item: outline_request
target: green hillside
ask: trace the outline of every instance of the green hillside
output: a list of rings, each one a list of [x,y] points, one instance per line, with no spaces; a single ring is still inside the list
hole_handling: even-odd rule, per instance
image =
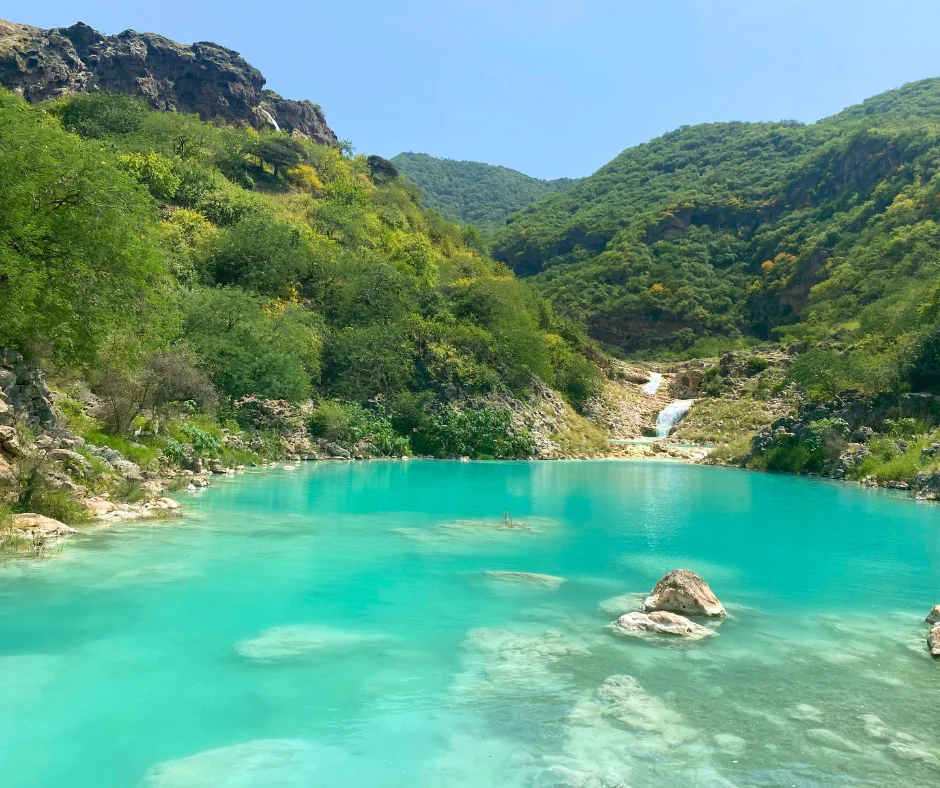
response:
[[[508,168],[475,162],[434,158],[426,154],[408,152],[397,155],[392,161],[404,176],[422,189],[427,205],[438,210],[448,220],[478,227],[483,233],[489,233],[503,225],[507,216],[525,206],[547,196],[565,190],[578,181],[567,178],[549,181],[537,179]]]
[[[867,342],[878,347],[907,347],[932,326],[940,274],[940,234],[936,223],[940,206],[940,111],[940,80],[931,79],[886,93],[819,123],[727,123],[685,127],[627,151],[575,187],[520,210],[493,238],[493,256],[534,281],[561,312],[586,320],[594,336],[626,351],[705,352],[739,339],[781,337]]]
[[[384,451],[413,449],[425,453],[474,453],[474,448],[447,448],[447,435],[462,427],[447,402],[495,391],[528,391],[537,376],[580,404],[600,374],[579,352],[577,332],[555,318],[536,290],[466,242],[467,231],[419,205],[417,193],[384,158],[346,155],[341,149],[275,132],[200,121],[198,116],[154,111],[136,97],[78,93],[37,107],[0,89],[0,286],[0,345],[18,348],[49,368],[81,376],[117,394],[165,386],[173,400],[194,400],[196,408],[253,395],[299,403],[311,397],[329,405],[318,428],[328,435],[337,421],[380,419]],[[527,453],[527,443],[498,443],[480,451],[490,455]],[[502,414],[473,428],[507,438]],[[134,427],[116,406],[111,426],[119,432]]]

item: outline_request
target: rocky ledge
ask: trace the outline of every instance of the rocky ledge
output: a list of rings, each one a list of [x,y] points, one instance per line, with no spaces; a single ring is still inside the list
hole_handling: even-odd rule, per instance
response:
[[[292,101],[264,88],[266,78],[235,51],[207,41],[185,46],[155,34],[129,30],[108,37],[80,22],[69,27],[45,29],[0,20],[0,83],[33,103],[74,92],[103,91],[141,96],[155,109],[199,114],[204,120],[219,118],[229,122],[243,122],[260,129],[276,125],[281,130],[311,139],[320,144],[333,144],[338,140],[326,122],[321,108],[309,101]]]

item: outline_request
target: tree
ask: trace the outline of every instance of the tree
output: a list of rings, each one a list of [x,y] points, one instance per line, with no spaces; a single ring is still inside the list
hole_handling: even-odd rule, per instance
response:
[[[248,215],[232,227],[221,233],[209,259],[209,268],[216,283],[222,285],[236,284],[268,296],[288,296],[304,274],[308,273],[313,264],[312,251],[298,229],[265,215]]]
[[[285,134],[269,134],[263,136],[257,147],[257,155],[265,163],[270,165],[273,169],[275,176],[279,176],[281,172],[297,166],[302,160],[304,151],[301,142]]]
[[[319,322],[315,316],[297,305],[270,302],[235,287],[199,288],[188,295],[184,302],[184,334],[195,353],[199,365],[225,394],[234,399],[253,394],[266,398],[299,402],[310,396],[311,382],[319,373],[321,343]]]
[[[95,143],[87,143],[63,131],[41,111],[8,93],[0,92],[0,245],[0,343],[66,363],[92,362],[101,342],[115,329],[132,328],[161,308],[169,284],[166,263],[153,235],[155,216],[147,190],[122,171],[115,157]]]

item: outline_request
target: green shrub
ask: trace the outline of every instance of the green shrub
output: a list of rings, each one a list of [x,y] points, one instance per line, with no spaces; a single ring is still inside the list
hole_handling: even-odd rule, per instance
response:
[[[428,444],[439,449],[434,453],[440,456],[466,456],[479,459],[516,459],[531,456],[534,446],[531,435],[526,430],[512,431],[512,413],[507,408],[489,407],[470,408],[460,411],[448,406],[432,416],[430,420],[430,434],[426,436]]]
[[[215,457],[221,451],[222,445],[220,437],[201,428],[192,422],[186,421],[180,429],[180,435],[193,447],[193,451],[196,456],[203,457]]]
[[[121,481],[113,488],[112,497],[115,500],[126,503],[139,503],[150,499],[150,495],[144,485],[139,481],[126,479]]]
[[[334,400],[329,400],[321,403],[311,416],[308,426],[310,434],[349,447],[363,440],[371,444],[377,453],[382,455],[403,454],[409,453],[408,439],[396,432],[384,407],[367,409],[356,403],[345,403]]]

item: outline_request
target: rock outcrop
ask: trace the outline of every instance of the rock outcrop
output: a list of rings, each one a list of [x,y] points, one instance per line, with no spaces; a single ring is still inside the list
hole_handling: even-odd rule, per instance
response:
[[[10,523],[13,529],[21,536],[32,539],[67,536],[78,532],[74,529],[57,520],[34,513],[23,513],[10,516]]]
[[[261,129],[275,125],[283,131],[303,136],[321,144],[335,144],[336,136],[327,125],[320,107],[308,101],[292,101],[264,88],[265,77],[234,51],[207,41],[184,46],[159,35],[128,30],[108,37],[80,22],[68,27],[47,30],[0,20],[0,83],[33,103],[74,92],[104,91],[141,96],[155,109],[199,114],[204,119],[219,118],[229,122],[244,122]]]
[[[57,424],[52,404],[52,395],[45,383],[42,373],[38,368],[25,362],[22,355],[8,348],[1,348],[0,353],[0,429],[11,427],[10,431],[0,432],[0,443],[8,454],[17,455],[19,448],[13,436],[12,428],[17,423],[25,425],[37,432],[56,429]]]
[[[649,614],[638,612],[633,612],[622,616],[608,627],[613,631],[624,635],[639,636],[651,634],[679,636],[691,639],[699,639],[716,634],[713,630],[691,621],[683,616],[663,611],[655,611]]]
[[[940,605],[935,605],[931,610],[926,619],[926,623],[933,625],[940,623]]]
[[[724,617],[727,611],[711,590],[707,583],[695,573],[687,569],[676,569],[663,576],[657,583],[650,596],[641,605],[642,612],[663,611],[686,615],[712,617]]]
[[[940,623],[933,626],[927,637],[927,645],[931,655],[935,658],[940,659]]]

